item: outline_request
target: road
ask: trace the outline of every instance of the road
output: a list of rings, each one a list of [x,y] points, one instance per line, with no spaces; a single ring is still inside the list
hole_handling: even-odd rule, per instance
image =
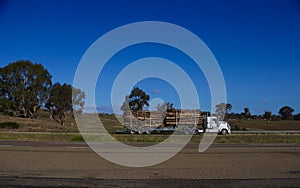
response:
[[[198,145],[194,144],[189,144],[185,149],[169,160],[159,165],[143,168],[132,168],[115,165],[105,160],[99,156],[84,143],[39,142],[0,141],[0,187],[40,187],[44,186],[51,187],[132,187],[200,187],[198,186],[208,187],[300,187],[300,144],[214,144],[208,150],[203,153],[197,153]]]

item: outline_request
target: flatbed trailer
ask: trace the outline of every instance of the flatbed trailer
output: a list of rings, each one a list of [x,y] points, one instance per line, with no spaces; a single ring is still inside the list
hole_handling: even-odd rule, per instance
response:
[[[127,113],[124,113],[124,125],[125,129],[120,130],[116,130],[116,134],[171,134],[177,129],[179,133],[186,134],[198,134],[206,132],[216,132],[220,134],[226,135],[231,133],[231,128],[229,124],[224,121],[220,121],[218,117],[214,116],[208,117],[202,117],[200,110],[183,110],[173,109],[165,112],[166,113],[161,113],[157,111],[151,112],[150,111],[136,112],[131,111]]]

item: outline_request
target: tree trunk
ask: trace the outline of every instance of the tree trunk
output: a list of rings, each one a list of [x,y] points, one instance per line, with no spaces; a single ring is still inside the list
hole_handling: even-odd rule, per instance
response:
[[[60,124],[63,125],[64,125],[65,117],[65,113],[61,113],[63,114],[60,114],[59,118],[60,120]]]

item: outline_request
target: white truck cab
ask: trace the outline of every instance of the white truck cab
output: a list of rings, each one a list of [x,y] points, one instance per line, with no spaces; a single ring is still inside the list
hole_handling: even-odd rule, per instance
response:
[[[204,120],[205,125],[204,125],[202,130],[199,130],[199,133],[204,132],[216,132],[223,135],[229,134],[231,133],[231,129],[230,124],[224,121],[219,121],[219,117],[213,116],[209,116],[211,117],[205,117],[205,122]]]

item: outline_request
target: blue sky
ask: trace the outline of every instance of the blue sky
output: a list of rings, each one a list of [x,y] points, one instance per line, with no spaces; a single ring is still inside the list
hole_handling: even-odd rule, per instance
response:
[[[161,21],[173,23],[188,29],[202,39],[214,54],[223,72],[227,90],[227,101],[233,105],[232,112],[242,112],[244,107],[249,107],[253,114],[262,114],[266,109],[276,114],[281,106],[288,105],[294,108],[296,113],[300,113],[300,78],[299,74],[300,66],[300,2],[295,0],[247,0],[243,1],[231,0],[193,1],[189,0],[181,1],[161,1],[157,0],[147,1],[130,0],[126,1],[65,1],[47,0],[43,1],[21,0],[17,1],[13,0],[7,1],[1,0],[0,5],[0,67],[20,59],[27,59],[44,65],[52,75],[54,81],[64,82],[72,84],[75,71],[81,58],[90,45],[101,36],[107,32],[125,24],[141,21]],[[172,60],[185,69],[197,81],[196,85],[202,110],[210,110],[210,96],[207,83],[202,73],[196,70],[189,58],[174,49],[165,46],[152,44],[145,44],[126,48],[111,59],[103,71],[102,78],[98,81],[96,90],[97,104],[109,112],[111,84],[119,71],[132,61],[151,55],[160,56]],[[142,80],[138,85],[154,98],[158,97],[176,104],[178,100],[175,90],[169,85],[161,80],[154,79]]]

